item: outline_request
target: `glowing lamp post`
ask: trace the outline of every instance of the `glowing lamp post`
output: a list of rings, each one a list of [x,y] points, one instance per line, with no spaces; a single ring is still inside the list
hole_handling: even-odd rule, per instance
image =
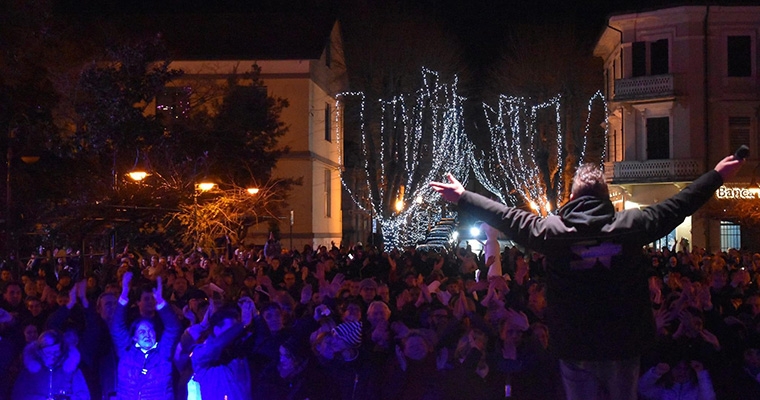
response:
[[[149,168],[145,166],[149,164],[146,159],[141,162],[140,151],[138,148],[134,165],[131,170],[131,171],[126,174],[129,178],[136,182],[140,182],[148,176],[150,175]]]
[[[132,171],[127,174],[131,179],[137,182],[139,182],[146,178],[149,174],[145,171],[141,170],[135,170],[137,171]]]
[[[193,198],[194,202],[193,217],[195,233],[194,238],[194,249],[198,248],[200,237],[200,230],[198,226],[198,215],[199,209],[198,202],[198,198],[201,193],[207,192],[213,189],[216,185],[215,183],[205,179],[204,180],[196,184]]]

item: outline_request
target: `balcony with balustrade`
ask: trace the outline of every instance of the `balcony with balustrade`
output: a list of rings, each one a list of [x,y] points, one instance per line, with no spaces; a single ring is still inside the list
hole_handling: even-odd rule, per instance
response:
[[[664,75],[644,76],[629,78],[615,80],[615,86],[614,101],[626,101],[649,100],[668,98],[675,97],[673,74],[664,74]]]
[[[660,160],[632,161],[605,163],[605,177],[608,183],[615,184],[646,183],[673,182],[679,182],[692,181],[698,177],[704,172],[702,162],[696,159],[681,159],[677,160],[667,159]]]

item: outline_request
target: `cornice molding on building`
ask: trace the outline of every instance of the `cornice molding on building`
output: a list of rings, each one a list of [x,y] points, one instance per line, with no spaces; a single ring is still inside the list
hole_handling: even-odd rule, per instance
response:
[[[284,154],[280,157],[280,160],[307,160],[318,161],[330,167],[336,168],[340,168],[340,164],[337,162],[315,153],[311,151],[291,151],[290,153]]]

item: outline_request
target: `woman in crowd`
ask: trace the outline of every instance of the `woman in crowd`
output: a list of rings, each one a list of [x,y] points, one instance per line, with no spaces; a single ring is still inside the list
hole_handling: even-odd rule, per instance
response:
[[[76,348],[69,347],[64,340],[63,335],[59,331],[49,330],[42,333],[36,341],[28,344],[24,350],[23,359],[23,367],[15,383],[12,398],[16,400],[55,399],[90,400],[90,394],[83,375],[79,367],[80,356]]]

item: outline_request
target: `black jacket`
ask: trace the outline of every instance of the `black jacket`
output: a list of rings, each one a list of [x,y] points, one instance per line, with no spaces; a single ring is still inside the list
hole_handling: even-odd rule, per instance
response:
[[[609,199],[584,196],[571,200],[558,210],[557,214],[543,218],[522,210],[506,206],[470,192],[464,192],[458,203],[461,211],[466,211],[500,230],[517,243],[544,254],[547,259],[547,320],[550,330],[551,348],[556,349],[558,358],[570,360],[617,360],[635,357],[654,341],[654,323],[650,305],[646,275],[647,260],[642,260],[642,247],[667,234],[708,200],[722,183],[721,175],[711,170],[671,198],[643,209],[633,209],[616,212]]]

